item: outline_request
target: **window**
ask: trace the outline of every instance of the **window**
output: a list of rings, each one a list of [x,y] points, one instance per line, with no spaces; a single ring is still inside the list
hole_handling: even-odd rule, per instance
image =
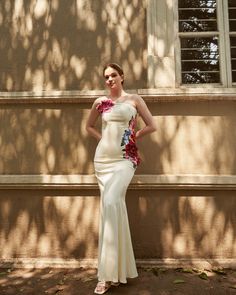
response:
[[[232,82],[236,82],[236,0],[178,0],[178,27],[181,71],[180,84],[200,84],[213,83],[220,84],[224,86],[230,86]]]
[[[228,2],[228,6],[229,24],[229,28],[230,44],[231,62],[232,79],[233,80],[231,81],[236,83],[236,1],[234,0],[229,0]]]

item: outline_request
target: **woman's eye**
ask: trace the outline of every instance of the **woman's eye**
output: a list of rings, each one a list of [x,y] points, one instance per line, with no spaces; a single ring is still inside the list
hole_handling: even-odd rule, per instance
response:
[[[107,81],[109,78],[110,77],[114,78],[118,76],[117,75],[116,73],[113,74],[104,76]]]

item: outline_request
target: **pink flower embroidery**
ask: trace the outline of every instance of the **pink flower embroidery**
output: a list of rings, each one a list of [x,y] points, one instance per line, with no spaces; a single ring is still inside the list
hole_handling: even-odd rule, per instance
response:
[[[140,163],[140,159],[138,155],[138,150],[136,144],[133,142],[129,142],[125,147],[125,158],[126,158],[132,161],[134,165],[135,168]]]
[[[111,107],[114,106],[114,102],[110,99],[105,99],[107,100],[102,100],[97,106],[96,108],[98,111],[99,112],[102,114],[102,113],[110,111]]]
[[[134,168],[136,168],[138,164],[139,166],[140,160],[140,158],[138,154],[138,150],[135,141],[135,129],[134,131],[135,123],[135,118],[132,117],[129,123],[128,129],[125,130],[122,139],[121,146],[124,146],[123,151],[123,157],[130,160],[133,164]]]

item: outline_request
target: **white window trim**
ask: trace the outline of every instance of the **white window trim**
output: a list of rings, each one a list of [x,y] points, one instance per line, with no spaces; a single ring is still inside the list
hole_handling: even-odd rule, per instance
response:
[[[217,17],[218,31],[204,32],[198,32],[194,33],[197,36],[211,36],[215,35],[219,37],[219,46],[220,62],[219,64],[221,81],[218,83],[191,84],[186,84],[182,83],[181,74],[181,59],[180,36],[192,36],[193,32],[189,32],[183,33],[178,31],[178,1],[174,1],[174,7],[173,5],[174,13],[174,18],[176,31],[175,34],[176,38],[175,45],[175,50],[176,72],[175,71],[176,79],[176,87],[180,87],[183,86],[187,88],[208,88],[209,85],[221,88],[224,88],[236,86],[236,83],[232,83],[231,61],[230,56],[230,41],[229,37],[228,10],[228,2],[224,0],[217,0]]]
[[[225,21],[225,45],[227,53],[226,56],[227,70],[228,68],[227,73],[229,84],[229,86],[236,86],[236,82],[233,83],[232,75],[231,62],[231,55],[230,40],[230,36],[235,36],[236,38],[236,33],[232,32],[230,32],[229,27],[229,21],[227,21],[226,23]],[[228,5],[228,1],[224,2],[223,1],[223,5],[222,10],[224,14],[225,19],[227,19],[229,20]]]
[[[167,30],[173,30],[174,38],[169,42],[174,42],[175,46],[174,45],[175,84],[169,87],[158,87],[155,83],[152,73],[154,72],[156,67],[155,58],[157,54],[157,49],[156,42],[158,37],[157,34],[157,10],[164,1],[158,0],[147,0],[147,66],[148,84],[146,89],[129,89],[128,92],[133,93],[137,93],[144,97],[148,101],[152,102],[157,101],[165,101],[169,96],[171,100],[177,100],[179,101],[189,99],[199,99],[199,97],[205,100],[219,100],[236,101],[236,83],[230,86],[230,84],[225,85],[217,84],[180,84],[181,72],[180,47],[178,34],[178,0],[168,0],[168,2],[172,8],[173,12],[173,25]],[[52,90],[48,91],[21,91],[17,92],[13,91],[4,92],[0,92],[0,104],[31,103],[91,103],[95,98],[106,94],[106,91],[102,90],[66,90],[62,91],[58,90]],[[228,64],[230,65],[227,69],[227,77],[231,76],[231,66],[230,54],[226,55]],[[220,9],[224,15],[228,16],[228,7],[223,0],[224,5],[222,9]],[[226,40],[224,41],[227,47],[226,50],[230,53],[229,34],[228,34]],[[228,22],[226,22],[225,31],[229,32],[229,30]],[[236,36],[236,31],[230,34]]]

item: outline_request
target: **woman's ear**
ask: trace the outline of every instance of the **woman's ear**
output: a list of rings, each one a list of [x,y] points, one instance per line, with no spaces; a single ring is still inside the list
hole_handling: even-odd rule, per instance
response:
[[[121,83],[122,82],[123,85],[124,81],[124,75],[122,73],[121,77],[122,79]]]

